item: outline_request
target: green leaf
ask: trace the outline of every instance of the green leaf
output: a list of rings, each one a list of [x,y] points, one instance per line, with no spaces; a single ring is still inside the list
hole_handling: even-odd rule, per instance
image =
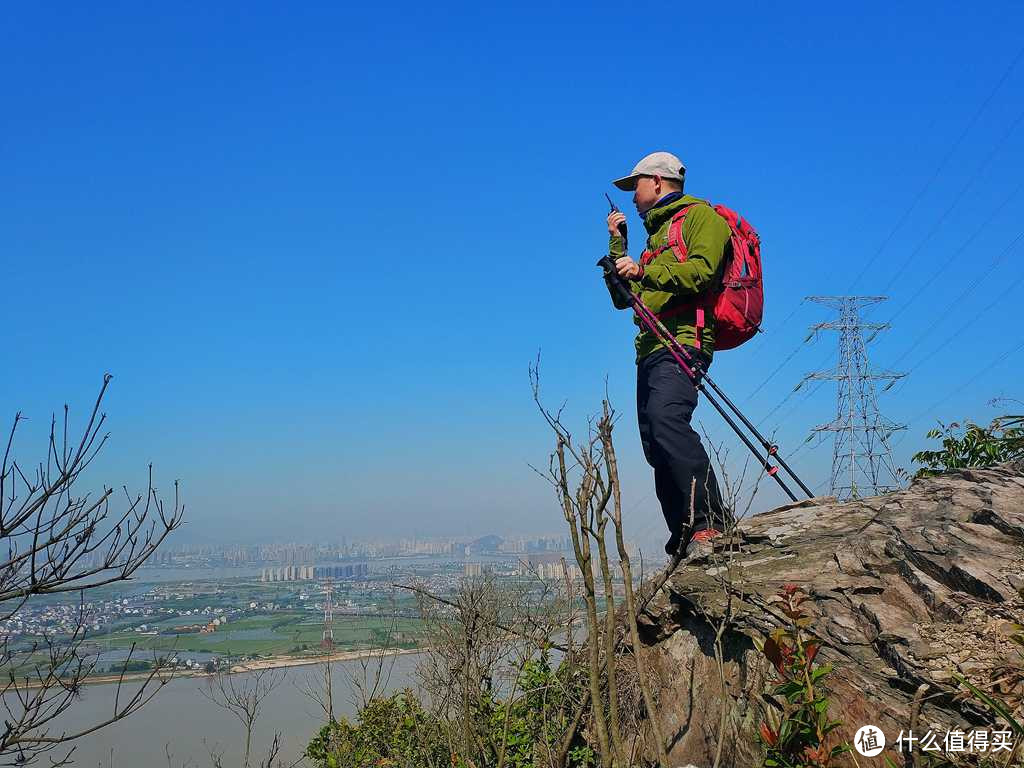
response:
[[[774,690],[775,695],[783,696],[791,700],[803,692],[804,688],[804,684],[799,681],[788,681],[777,686]]]
[[[816,683],[833,671],[832,665],[825,664],[816,668],[812,671],[811,676],[812,683]]]
[[[779,730],[779,742],[782,743],[788,742],[792,731],[792,721],[788,720],[784,720],[781,724]]]
[[[992,698],[961,675],[954,673],[953,677],[970,689],[973,694],[997,713],[997,715],[1005,720],[1019,737],[1024,737],[1024,725],[1016,721],[1012,715],[1004,705]]]

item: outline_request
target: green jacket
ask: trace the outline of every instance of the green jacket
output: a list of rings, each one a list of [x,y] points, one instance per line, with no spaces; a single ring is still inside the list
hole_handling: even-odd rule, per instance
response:
[[[639,281],[630,281],[631,288],[654,313],[666,312],[693,300],[695,296],[716,287],[721,279],[725,250],[730,241],[731,231],[727,222],[713,210],[707,202],[688,194],[650,210],[644,216],[644,223],[648,236],[646,248],[653,251],[667,244],[669,224],[673,215],[685,206],[692,205],[684,220],[682,234],[687,251],[686,261],[680,263],[671,249],[664,250],[649,263]],[[695,347],[696,335],[696,307],[664,319],[663,323],[681,343]],[[638,360],[661,348],[658,340],[634,316],[634,321],[640,328],[635,343]],[[701,348],[710,357],[714,349],[714,313],[705,312],[705,326],[701,339]],[[614,260],[624,255],[622,239],[616,235],[610,238],[609,253]],[[623,309],[628,307],[616,303],[617,308]],[[639,253],[632,257],[639,261]]]

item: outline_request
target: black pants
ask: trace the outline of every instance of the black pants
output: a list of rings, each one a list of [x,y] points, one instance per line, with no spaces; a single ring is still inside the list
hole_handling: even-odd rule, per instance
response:
[[[667,524],[674,542],[694,532],[708,528],[723,529],[725,513],[716,476],[699,436],[690,424],[698,393],[695,385],[680,367],[666,348],[642,358],[638,363],[637,406],[640,435],[645,457],[654,470],[655,488]],[[706,368],[706,358],[695,349],[687,348],[693,358]],[[691,526],[691,488],[693,492]]]

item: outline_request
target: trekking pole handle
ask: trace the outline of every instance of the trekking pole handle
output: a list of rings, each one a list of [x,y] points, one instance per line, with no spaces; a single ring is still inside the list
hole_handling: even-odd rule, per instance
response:
[[[614,261],[610,255],[605,255],[597,262],[597,266],[602,267],[604,271],[606,280],[614,293],[618,302],[625,306],[632,306],[634,299],[633,295],[629,288],[618,274]]]

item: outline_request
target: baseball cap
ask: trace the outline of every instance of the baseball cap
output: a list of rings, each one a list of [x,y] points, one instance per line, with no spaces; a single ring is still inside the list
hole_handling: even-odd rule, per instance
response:
[[[617,179],[612,182],[616,187],[624,191],[633,191],[636,187],[637,179],[642,176],[658,176],[664,179],[682,181],[685,175],[685,167],[678,157],[671,153],[663,151],[657,151],[646,156],[639,161],[628,176]]]

